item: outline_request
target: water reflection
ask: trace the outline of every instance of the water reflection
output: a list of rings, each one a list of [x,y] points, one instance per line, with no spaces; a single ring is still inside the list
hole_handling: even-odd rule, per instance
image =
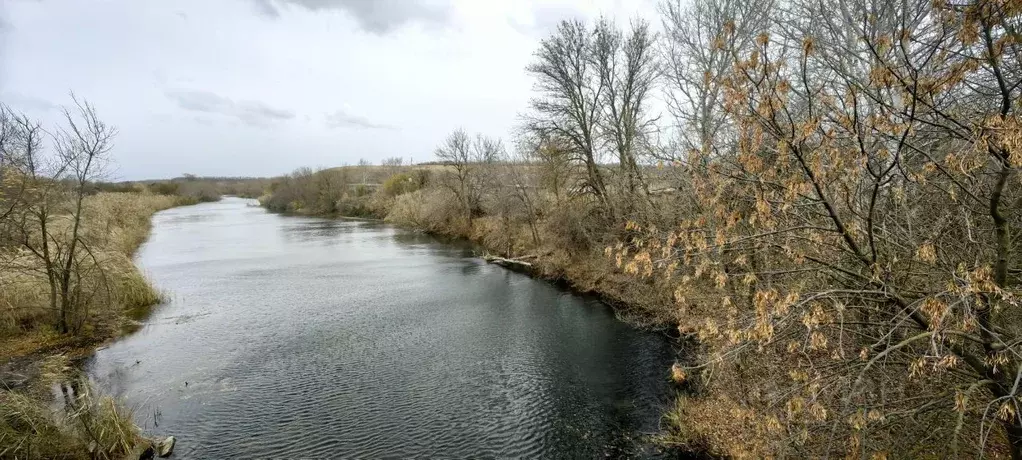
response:
[[[370,222],[284,217],[245,207],[245,200],[173,209],[156,216],[152,239],[143,247],[138,260],[160,287],[174,293],[174,300],[157,311],[140,332],[97,353],[89,367],[93,380],[140,406],[159,408],[159,432],[178,436],[181,456],[193,458],[272,457],[525,457],[588,458],[652,453],[637,437],[655,430],[670,393],[664,374],[673,357],[669,343],[656,335],[636,331],[615,320],[607,306],[468,257],[469,245],[440,243],[427,236]]]

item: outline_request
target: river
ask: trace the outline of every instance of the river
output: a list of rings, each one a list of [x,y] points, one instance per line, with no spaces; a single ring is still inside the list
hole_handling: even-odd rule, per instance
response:
[[[647,457],[658,453],[647,443],[673,393],[666,377],[675,352],[669,340],[658,334],[637,330],[617,320],[609,306],[473,258],[471,248],[375,222],[282,216],[266,212],[251,200],[227,198],[219,202],[171,209],[154,215],[151,238],[140,249],[135,261],[170,300],[157,308],[137,332],[97,352],[85,366],[92,380],[103,392],[126,398],[138,422],[154,433],[177,436],[175,458],[523,458]]]

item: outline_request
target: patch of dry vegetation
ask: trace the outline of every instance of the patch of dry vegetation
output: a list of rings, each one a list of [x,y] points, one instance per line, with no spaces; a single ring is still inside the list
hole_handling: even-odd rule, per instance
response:
[[[47,283],[38,269],[28,270],[34,261],[23,257],[9,262],[19,270],[0,270],[0,355],[10,363],[0,370],[0,378],[6,372],[22,377],[17,388],[0,390],[0,458],[81,459],[117,459],[137,456],[150,443],[134,424],[132,414],[113,399],[94,395],[88,384],[64,364],[39,366],[39,362],[63,362],[65,356],[85,356],[97,344],[131,330],[135,320],[144,318],[151,308],[164,300],[164,295],[141,274],[131,261],[131,256],[148,236],[151,214],[179,204],[179,197],[141,193],[101,193],[84,198],[83,237],[88,240],[96,262],[103,269],[95,272],[95,279],[83,279],[84,288],[101,290],[87,302],[74,321],[82,323],[75,334],[62,334],[54,329],[53,311],[49,308]],[[52,409],[50,388],[59,382],[66,402],[58,409]]]
[[[178,197],[140,193],[101,193],[84,198],[81,238],[89,243],[91,261],[97,268],[81,278],[82,290],[96,291],[75,313],[74,322],[80,323],[81,332],[72,341],[80,342],[83,336],[99,341],[115,336],[129,320],[125,312],[148,308],[159,303],[164,296],[150,284],[132,263],[131,256],[148,236],[152,213],[178,205]],[[52,327],[54,313],[49,305],[49,293],[44,271],[40,269],[38,259],[16,252],[7,254],[6,268],[0,274],[0,341],[18,340],[21,336]]]
[[[31,392],[0,391],[0,458],[23,459],[113,459],[136,458],[149,444],[133,421],[132,414],[111,398],[93,395],[86,379],[79,377],[70,377],[67,359],[59,355],[51,357],[42,362],[41,376],[33,382]],[[52,404],[42,404],[40,393],[48,396],[51,386],[59,386],[63,397],[61,408],[51,408]]]

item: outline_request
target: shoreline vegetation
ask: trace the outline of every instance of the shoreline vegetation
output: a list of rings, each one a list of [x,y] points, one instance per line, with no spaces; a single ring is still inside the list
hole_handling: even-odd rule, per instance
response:
[[[689,4],[661,1],[662,35],[638,19],[624,29],[604,18],[592,23],[566,21],[541,42],[527,71],[535,79],[535,95],[511,143],[457,129],[435,148],[436,163],[405,166],[402,158],[322,170],[300,169],[272,183],[259,202],[273,212],[376,218],[426,232],[472,240],[512,265],[523,261],[542,278],[566,280],[579,291],[598,293],[612,300],[629,321],[649,327],[668,327],[697,344],[693,353],[663,372],[680,385],[676,403],[665,415],[661,443],[733,458],[897,457],[1022,458],[1022,189],[1021,40],[1016,29],[1022,3],[1014,1],[943,2],[773,1],[695,0]],[[651,107],[655,91],[662,91],[675,125],[665,138]]]
[[[35,121],[0,104],[0,458],[120,459],[170,454],[174,439],[149,439],[135,423],[132,411],[113,399],[94,392],[78,365],[101,345],[136,330],[145,317],[166,298],[133,263],[132,256],[149,236],[152,215],[167,208],[220,199],[213,182],[196,182],[194,178],[133,184],[113,184],[98,182],[116,131],[101,121],[90,104],[72,96],[73,105],[63,110],[64,124],[47,130]],[[54,399],[58,388],[62,397]]]
[[[3,277],[0,304],[3,308],[0,342],[0,382],[0,458],[135,458],[158,445],[158,440],[148,438],[135,423],[132,411],[113,399],[96,393],[79,370],[79,363],[104,344],[135,331],[155,306],[165,301],[165,294],[151,284],[132,262],[132,256],[149,235],[152,215],[162,210],[200,202],[193,197],[153,194],[145,190],[126,193],[101,192],[84,198],[82,217],[83,232],[104,271],[104,298],[91,306],[74,333],[61,333],[50,324],[45,297],[45,280],[39,277]],[[59,388],[63,396],[62,408],[54,410],[54,388]]]

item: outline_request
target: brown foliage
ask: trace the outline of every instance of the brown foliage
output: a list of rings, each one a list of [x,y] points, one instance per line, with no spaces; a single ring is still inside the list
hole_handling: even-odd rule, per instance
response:
[[[750,429],[728,431],[735,423],[750,426],[746,416],[701,425],[701,434],[732,456],[788,455],[792,456],[941,454],[946,447],[961,455],[1022,455],[1022,417],[1017,407],[1020,375],[1020,255],[1016,232],[1022,227],[1022,183],[1019,179],[1020,117],[1015,105],[1022,82],[1019,38],[1009,24],[1022,16],[1022,2],[981,1],[959,6],[919,1],[899,4],[847,3],[792,2],[775,14],[775,30],[758,35],[751,49],[727,48],[734,65],[723,74],[723,108],[734,137],[718,136],[713,149],[693,149],[687,161],[697,211],[669,229],[631,223],[641,235],[615,251],[624,271],[639,277],[676,279],[675,300],[709,350],[705,363],[690,370],[703,371],[711,397],[783,428],[784,437]],[[846,23],[838,19],[808,23],[806,17],[824,17],[828,5],[865,19]],[[742,42],[728,37],[736,30],[725,26],[717,45]],[[763,369],[784,369],[787,373],[764,373]],[[687,417],[706,417],[686,409]]]

